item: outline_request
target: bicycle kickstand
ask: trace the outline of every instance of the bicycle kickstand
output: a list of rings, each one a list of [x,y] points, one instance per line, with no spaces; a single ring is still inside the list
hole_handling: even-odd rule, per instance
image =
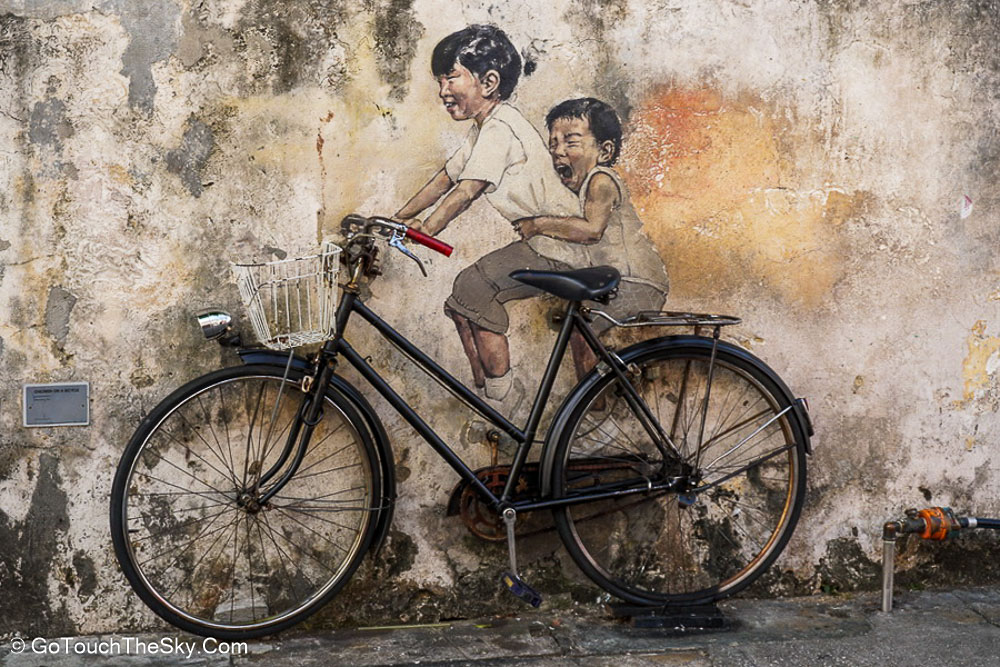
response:
[[[506,527],[511,571],[502,573],[501,581],[510,592],[535,607],[539,607],[542,601],[541,595],[521,578],[518,573],[516,556],[515,533],[516,511],[512,508],[508,508],[503,511],[503,517]]]

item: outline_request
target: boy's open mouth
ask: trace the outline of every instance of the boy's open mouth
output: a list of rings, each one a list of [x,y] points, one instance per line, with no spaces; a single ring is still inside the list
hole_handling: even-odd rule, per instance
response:
[[[557,173],[563,181],[571,181],[573,177],[573,170],[571,166],[567,164],[556,164],[554,167]]]

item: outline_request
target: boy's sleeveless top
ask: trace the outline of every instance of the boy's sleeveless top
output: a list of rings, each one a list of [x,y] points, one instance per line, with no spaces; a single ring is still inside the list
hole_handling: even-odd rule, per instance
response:
[[[584,246],[589,252],[590,266],[610,265],[618,269],[624,281],[651,285],[667,293],[669,286],[668,277],[663,260],[642,228],[642,224],[631,203],[627,190],[616,172],[609,168],[597,166],[588,174],[579,191],[580,216],[585,217],[586,196],[592,177],[599,172],[611,177],[618,188],[620,196],[618,205],[612,210],[608,224],[601,238],[597,243]]]

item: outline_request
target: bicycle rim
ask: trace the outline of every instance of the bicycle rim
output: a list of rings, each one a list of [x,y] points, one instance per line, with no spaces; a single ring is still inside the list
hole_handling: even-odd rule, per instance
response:
[[[805,462],[796,419],[782,395],[760,370],[747,361],[719,351],[708,393],[709,351],[702,348],[664,349],[637,360],[630,378],[680,454],[660,451],[627,404],[618,381],[607,375],[578,403],[562,435],[553,472],[553,491],[557,497],[583,491],[596,485],[618,484],[632,488],[654,485],[691,472],[694,486],[685,496],[664,492],[646,493],[556,510],[556,523],[571,555],[586,575],[615,596],[637,604],[701,603],[717,600],[739,591],[765,572],[784,547],[798,518],[804,494]]]
[[[379,496],[370,445],[353,422],[356,418],[350,408],[327,398],[307,451],[294,476],[265,504],[256,500],[282,476],[293,456],[280,459],[303,397],[296,385],[269,371],[231,370],[193,383],[167,399],[136,434],[122,459],[113,492],[112,521],[117,556],[133,587],[155,612],[175,625],[200,634],[244,639],[284,629],[314,612],[344,585],[365,555]]]

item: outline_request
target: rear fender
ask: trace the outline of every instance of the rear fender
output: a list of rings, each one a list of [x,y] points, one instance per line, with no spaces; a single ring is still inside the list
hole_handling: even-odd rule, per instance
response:
[[[556,441],[569,419],[572,406],[606,374],[611,371],[599,363],[588,375],[583,378],[564,400],[551,424],[547,434],[541,457],[541,473],[540,480],[543,498],[551,493],[551,472],[555,457]],[[761,360],[746,350],[720,339],[717,350],[742,358],[758,367],[775,386],[785,400],[793,407],[792,412],[798,419],[806,453],[811,454],[812,450],[809,438],[813,434],[812,427],[804,399],[796,399],[790,390],[775,372]],[[625,364],[663,347],[696,347],[708,351],[712,349],[713,339],[699,336],[682,335],[661,337],[637,343],[617,353]]]

